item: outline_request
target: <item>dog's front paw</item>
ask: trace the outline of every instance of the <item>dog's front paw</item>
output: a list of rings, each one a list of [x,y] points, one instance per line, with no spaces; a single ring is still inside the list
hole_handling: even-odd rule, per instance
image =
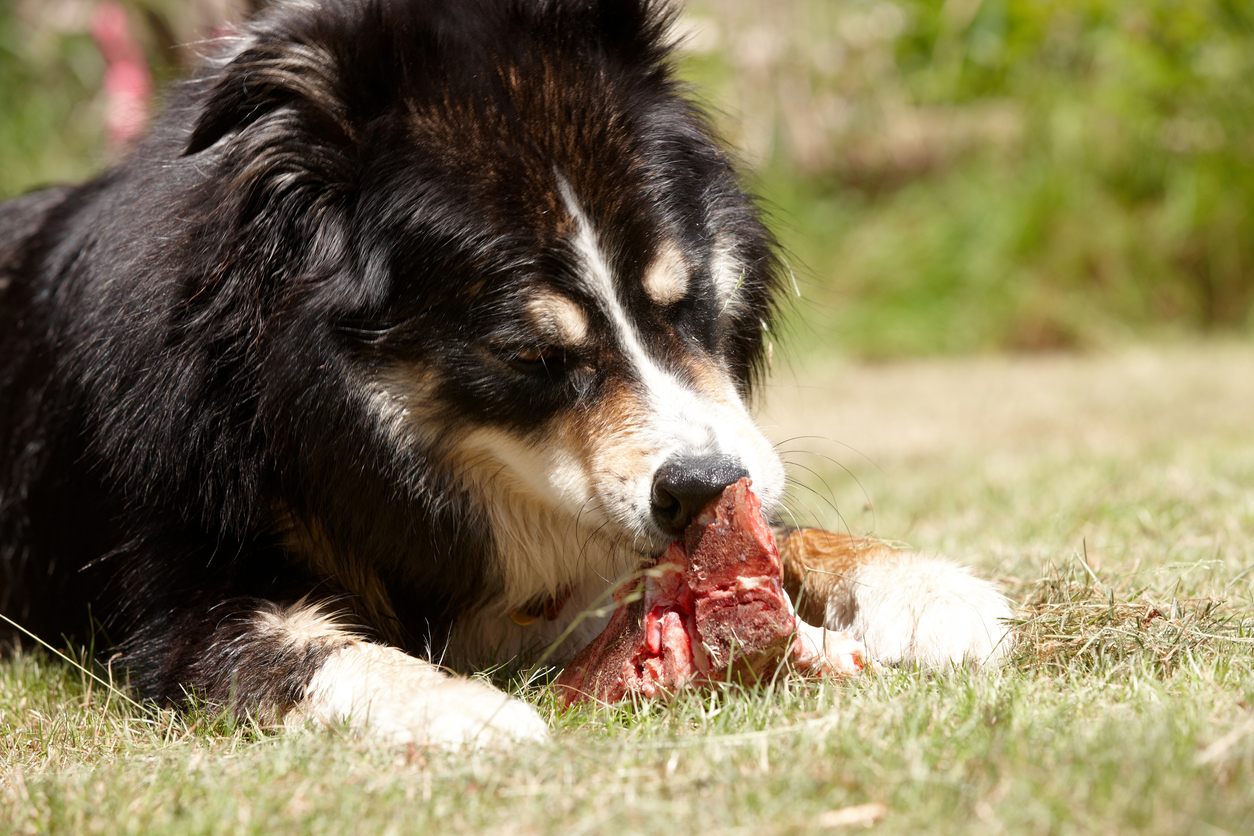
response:
[[[964,663],[989,663],[1004,657],[1013,642],[1007,622],[1011,615],[1009,603],[994,584],[973,575],[969,569],[944,558],[903,551],[889,553],[858,567],[851,575],[845,599],[828,601],[826,625],[833,629],[846,629],[863,642],[873,659],[888,664],[916,665],[926,669],[940,669]]]
[[[481,681],[449,676],[430,664],[389,647],[358,642],[336,651],[317,671],[307,687],[305,699],[293,715],[293,719],[310,717],[329,724],[343,724],[372,738],[395,744],[412,743],[442,747],[497,747],[520,741],[541,741],[548,738],[547,726],[533,707]]]
[[[819,672],[837,676],[850,676],[858,674],[869,668],[873,671],[878,670],[878,665],[863,643],[846,630],[832,630],[810,624],[800,619],[797,624],[797,641],[791,661],[803,672]]]

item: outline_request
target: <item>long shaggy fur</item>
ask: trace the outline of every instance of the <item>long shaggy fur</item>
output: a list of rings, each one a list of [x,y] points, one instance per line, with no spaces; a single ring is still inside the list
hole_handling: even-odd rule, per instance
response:
[[[703,502],[746,474],[769,512],[784,491],[782,464],[743,406],[760,365],[778,274],[774,243],[703,116],[673,77],[667,33],[671,13],[651,0],[296,0],[279,4],[218,45],[197,75],[171,90],[164,115],[119,166],[83,185],[38,191],[0,206],[0,611],[52,641],[98,629],[121,648],[141,696],[181,705],[189,694],[260,713],[357,721],[395,740],[455,741],[486,727],[508,736],[542,736],[535,712],[480,684],[448,679],[431,662],[462,664],[553,639],[618,576],[662,552]],[[597,628],[592,621],[569,636],[568,655]]]
[[[206,654],[263,607],[314,593],[375,621],[365,629],[419,655],[441,651],[456,621],[502,594],[509,544],[467,478],[457,445],[467,428],[489,428],[531,444],[556,414],[592,403],[628,375],[607,352],[557,385],[484,354],[534,342],[517,313],[538,285],[567,290],[579,268],[562,244],[571,222],[560,192],[567,188],[596,222],[613,267],[637,280],[663,242],[677,242],[694,277],[709,273],[720,256],[745,272],[728,315],[718,322],[709,314],[721,301],[707,279],[668,313],[674,340],[692,340],[745,392],[760,358],[774,274],[771,242],[700,113],[682,95],[669,66],[668,13],[650,2],[349,0],[281,5],[223,42],[198,76],[177,86],[149,136],[116,168],[85,185],[33,193],[0,209],[0,608],[43,636],[86,635],[89,609],[111,638],[124,643],[142,694],[178,702],[190,686],[224,698],[219,675],[203,675]],[[404,404],[386,378],[399,368],[420,399]],[[387,432],[383,402],[391,403],[400,431]]]

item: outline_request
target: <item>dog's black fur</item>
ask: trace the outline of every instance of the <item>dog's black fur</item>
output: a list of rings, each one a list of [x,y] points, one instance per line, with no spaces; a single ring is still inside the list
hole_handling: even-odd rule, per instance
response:
[[[699,357],[727,371],[744,396],[761,360],[776,276],[772,242],[706,122],[673,78],[665,34],[670,14],[645,0],[344,0],[276,7],[211,56],[198,76],[175,87],[150,134],[115,168],[84,185],[35,192],[0,206],[0,611],[52,641],[88,634],[90,614],[123,649],[141,695],[179,704],[189,689],[215,701],[291,705],[337,642],[304,645],[253,632],[252,613],[304,599],[338,601],[369,634],[421,657],[439,652],[456,624],[502,594],[510,548],[473,487],[460,479],[449,445],[465,427],[487,428],[541,445],[555,422],[629,385],[630,371],[613,351],[526,351],[536,340],[518,315],[537,286],[565,291],[576,284],[554,172],[559,172],[601,230],[615,272],[637,282],[665,236],[676,241],[694,277],[709,273],[714,236],[724,236],[741,270],[732,307],[703,280],[672,306],[651,306],[638,289],[620,295],[663,358]],[[404,449],[379,429],[362,389],[378,370],[400,363],[424,370],[428,435]],[[301,541],[335,557],[334,568],[301,552]]]

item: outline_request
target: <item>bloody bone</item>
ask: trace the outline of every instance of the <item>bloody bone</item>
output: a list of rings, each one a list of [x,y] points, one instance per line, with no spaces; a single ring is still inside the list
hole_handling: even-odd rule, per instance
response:
[[[782,568],[777,546],[747,479],[741,479],[705,508],[638,583],[628,583],[614,593],[618,605],[605,630],[568,665],[556,681],[567,706],[588,699],[603,703],[614,703],[635,692],[648,697],[668,694],[687,684],[768,676],[786,659],[803,669],[851,673],[863,668],[865,654],[860,644],[841,634],[825,638],[799,620],[782,586]]]

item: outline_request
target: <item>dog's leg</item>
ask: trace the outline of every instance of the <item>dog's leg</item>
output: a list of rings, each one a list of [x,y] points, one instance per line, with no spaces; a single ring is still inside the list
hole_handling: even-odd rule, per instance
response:
[[[948,559],[894,548],[882,542],[815,529],[777,530],[786,588],[796,603],[800,617],[810,624],[851,632],[877,661],[936,669],[966,662],[985,663],[1004,657],[1013,640],[1005,620],[1011,616],[1008,602],[995,586]]]
[[[309,717],[331,724],[343,723],[391,743],[415,743],[439,746],[494,746],[510,740],[546,740],[548,728],[532,707],[481,681],[448,675],[431,664],[407,655],[396,648],[358,641],[337,650],[310,680],[304,699],[288,717],[288,721]]]
[[[220,620],[201,657],[176,678],[212,702],[292,726],[311,719],[330,725],[344,725],[368,737],[391,743],[413,743],[445,747],[498,745],[511,740],[544,740],[548,729],[534,708],[482,681],[449,675],[436,666],[393,647],[368,642],[342,626],[317,605],[302,601],[284,608],[261,601],[245,614]]]

